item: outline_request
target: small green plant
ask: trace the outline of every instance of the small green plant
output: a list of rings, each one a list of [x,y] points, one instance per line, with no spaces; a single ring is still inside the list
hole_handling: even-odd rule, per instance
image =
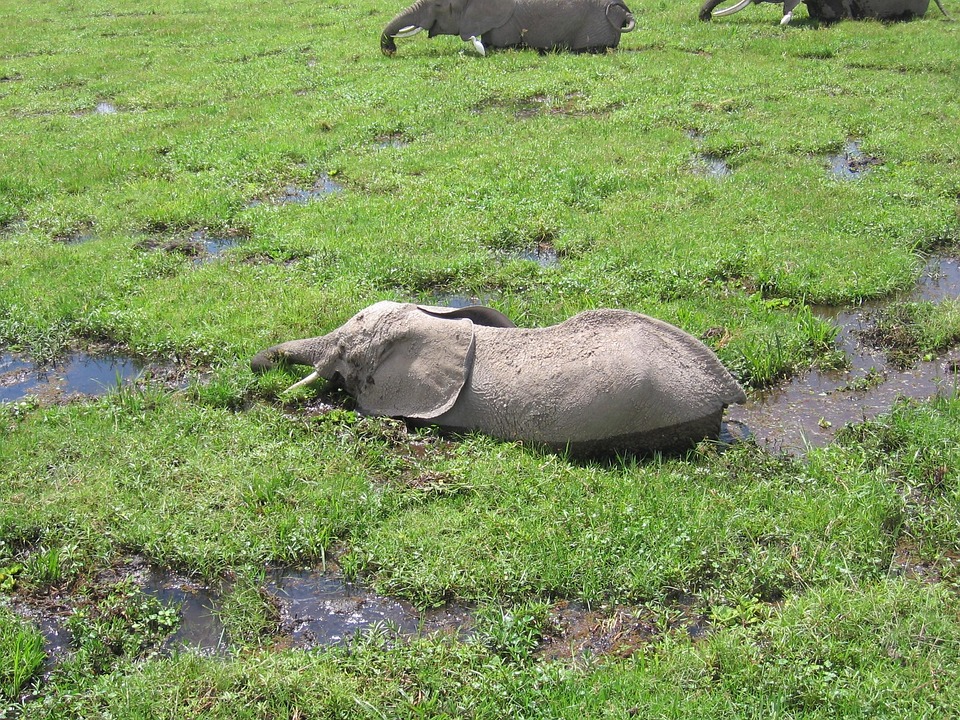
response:
[[[498,655],[509,661],[519,664],[529,661],[533,652],[540,642],[548,627],[550,605],[548,603],[537,601],[529,601],[511,607],[489,606],[478,611],[476,620],[477,636],[483,644]]]
[[[158,599],[144,594],[130,577],[109,588],[105,595],[76,610],[67,621],[67,625],[73,635],[77,653],[71,661],[77,669],[83,668],[96,673],[108,671],[114,662],[120,658],[137,659],[154,655],[163,640],[175,631],[179,624],[179,608],[161,603]]]
[[[30,626],[20,619],[10,610],[0,606],[0,697],[11,701],[16,699],[24,686],[41,666],[44,660],[43,637],[39,630]]]
[[[718,626],[727,627],[738,625],[746,626],[759,623],[769,618],[771,614],[771,607],[758,598],[751,596],[744,596],[731,603],[717,604],[710,609],[709,616],[711,621]]]
[[[44,548],[42,547],[30,554],[25,564],[25,572],[35,584],[42,585],[54,585],[60,582],[63,578],[69,555],[69,551],[59,547]]]
[[[21,564],[13,564],[4,567],[0,567],[0,591],[4,591],[8,592],[14,589],[16,582],[15,576],[24,568]]]

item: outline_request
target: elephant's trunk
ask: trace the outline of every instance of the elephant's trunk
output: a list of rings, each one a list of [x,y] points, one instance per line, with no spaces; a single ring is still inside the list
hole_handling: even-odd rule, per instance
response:
[[[428,29],[424,11],[424,6],[422,2],[418,2],[399,14],[384,28],[380,38],[381,50],[385,55],[391,56],[396,53],[396,44],[394,39],[398,37],[409,37],[424,29]]]
[[[322,338],[315,338],[307,340],[297,340],[275,345],[259,352],[251,359],[250,364],[252,371],[256,373],[263,373],[285,365],[298,365],[313,366],[322,355],[319,344]]]

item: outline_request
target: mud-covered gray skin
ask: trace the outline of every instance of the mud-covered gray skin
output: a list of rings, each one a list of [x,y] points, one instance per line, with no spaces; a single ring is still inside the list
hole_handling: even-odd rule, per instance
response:
[[[859,19],[870,18],[882,20],[904,20],[923,16],[928,8],[929,0],[803,0],[806,4],[810,17],[815,20],[829,22],[844,19]],[[715,8],[728,0],[708,0],[702,5],[699,15],[700,20],[708,21],[715,17],[721,17],[734,14],[751,4],[759,4],[763,2],[783,5],[783,15],[780,25],[785,25],[791,21],[794,10],[802,0],[743,0],[719,10]],[[934,0],[944,16],[948,16],[939,0]]]
[[[419,0],[398,15],[384,28],[381,37],[381,50],[386,56],[396,53],[395,38],[406,38],[426,29],[430,38],[439,35],[459,35],[464,42],[470,41],[479,54],[484,55],[486,48],[531,48],[543,51],[564,50],[579,52],[598,52],[617,47],[622,33],[633,31],[635,24],[633,16],[622,0]]]
[[[645,315],[619,310],[589,310],[555,326],[531,329],[518,328],[499,311],[479,306],[455,309],[382,302],[365,309],[328,335],[283,343],[260,352],[251,361],[252,370],[262,372],[283,364],[313,365],[314,372],[294,387],[321,379],[334,380],[356,399],[359,410],[367,414],[397,417],[455,432],[479,431],[503,440],[522,441],[581,456],[684,450],[705,438],[718,438],[725,406],[746,401],[742,389],[709,348],[678,328]]]

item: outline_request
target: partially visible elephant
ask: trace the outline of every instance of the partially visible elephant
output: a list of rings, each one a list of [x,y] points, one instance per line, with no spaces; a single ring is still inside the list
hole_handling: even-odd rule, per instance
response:
[[[396,16],[384,29],[381,36],[381,51],[392,56],[396,51],[395,38],[406,38],[426,29],[430,38],[439,35],[459,35],[463,41],[471,41],[479,54],[484,55],[486,47],[502,48],[523,47],[541,50],[564,50],[594,52],[617,47],[622,33],[632,31],[635,26],[634,17],[622,0],[419,0]]]
[[[504,440],[523,441],[580,456],[684,450],[705,438],[718,438],[724,407],[746,401],[743,390],[710,349],[684,331],[654,318],[623,310],[587,310],[558,325],[535,329],[518,328],[499,311],[480,306],[457,309],[422,306],[408,303],[380,302],[361,311],[341,327],[324,336],[286,342],[261,351],[250,362],[256,373],[284,364],[312,365],[315,371],[292,387],[302,386],[322,378],[334,382],[353,396],[361,413],[404,418],[419,425],[435,425],[452,432],[478,431]]]
[[[810,17],[816,20],[828,22],[843,19],[859,19],[870,18],[884,20],[897,20],[921,17],[926,13],[930,0],[741,0],[732,6],[719,10],[714,9],[726,0],[707,0],[700,9],[699,18],[705,22],[714,17],[721,17],[735,14],[749,5],[764,2],[783,5],[783,15],[780,24],[786,26],[792,19],[794,9],[802,2],[806,3]],[[944,16],[948,16],[939,0],[934,0]]]

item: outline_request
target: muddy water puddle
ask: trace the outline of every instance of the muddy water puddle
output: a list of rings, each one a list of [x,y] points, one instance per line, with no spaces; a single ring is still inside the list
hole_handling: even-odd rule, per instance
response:
[[[220,592],[172,573],[153,569],[143,582],[143,593],[155,598],[165,605],[179,608],[180,623],[174,634],[164,642],[165,649],[190,648],[205,654],[219,654],[227,651],[229,647],[227,633],[219,615],[221,600]]]
[[[861,148],[861,140],[851,139],[846,142],[842,151],[827,158],[830,174],[834,178],[844,180],[855,180],[867,173],[873,166],[883,164],[880,158],[865,154]]]
[[[726,160],[718,155],[704,152],[697,152],[691,158],[689,166],[691,172],[697,176],[719,179],[727,178],[732,174],[732,170]],[[687,129],[684,134],[698,146],[702,146],[706,135],[695,129]]]
[[[81,352],[70,353],[63,361],[39,366],[14,353],[0,353],[0,402],[15,402],[31,396],[50,401],[77,395],[98,396],[134,381],[143,371],[145,364],[139,360],[115,354],[94,355]]]
[[[376,594],[363,586],[345,581],[342,576],[315,569],[297,570],[286,569],[270,572],[267,591],[280,605],[281,627],[284,636],[292,646],[305,648],[346,644],[358,634],[376,627],[400,636],[413,637],[421,634],[456,633],[470,624],[469,610],[453,605],[421,612],[408,603]]]
[[[941,393],[952,393],[960,389],[960,348],[951,350],[902,370],[890,362],[882,349],[869,346],[863,340],[874,324],[873,317],[889,302],[872,302],[853,308],[815,308],[815,314],[841,327],[836,343],[845,353],[851,365],[843,371],[811,371],[783,385],[760,392],[749,399],[746,405],[730,407],[727,412],[728,421],[741,423],[749,428],[757,442],[774,450],[801,452],[807,448],[827,445],[844,424],[861,422],[890,411],[899,398],[927,399]],[[939,302],[960,297],[960,260],[954,257],[936,257],[929,260],[915,289],[894,300]]]
[[[254,199],[246,205],[251,208],[264,204],[281,205],[293,204],[304,205],[314,200],[344,192],[345,187],[334,179],[328,174],[321,174],[310,187],[302,187],[288,184],[280,194],[266,199]]]

